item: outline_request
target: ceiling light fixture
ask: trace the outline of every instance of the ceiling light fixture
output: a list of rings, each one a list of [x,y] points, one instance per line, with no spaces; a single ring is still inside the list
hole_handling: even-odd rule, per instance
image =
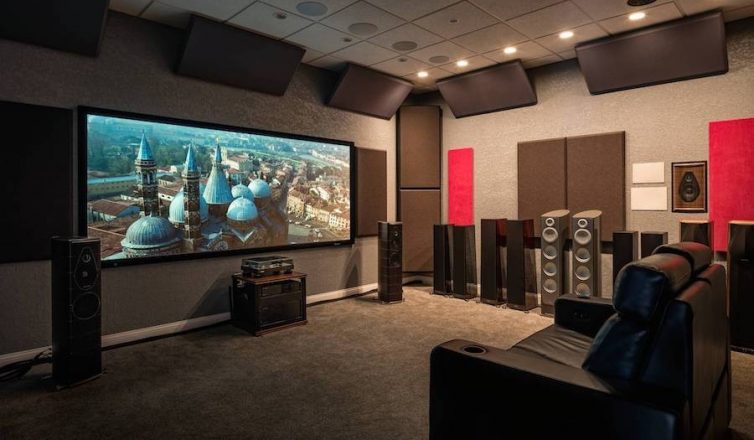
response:
[[[517,48],[515,47],[507,47],[504,49],[504,53],[509,55],[513,54],[517,52]]]
[[[561,39],[568,39],[573,37],[574,35],[575,34],[571,31],[562,31],[564,32],[560,32],[559,37]]]
[[[628,16],[629,20],[634,21],[636,21],[644,19],[646,17],[646,13],[644,12],[636,12],[632,13]]]
[[[460,67],[467,67],[469,63],[467,60],[458,60],[456,63],[457,66]]]
[[[419,71],[417,74],[418,77],[421,78],[425,78],[429,76],[428,72],[424,71]]]

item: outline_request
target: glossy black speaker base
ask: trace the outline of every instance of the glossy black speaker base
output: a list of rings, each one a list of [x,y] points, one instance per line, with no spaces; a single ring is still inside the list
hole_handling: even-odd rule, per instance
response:
[[[541,309],[540,314],[544,316],[553,317],[554,315],[554,305],[546,304],[542,303],[544,304],[541,304]]]

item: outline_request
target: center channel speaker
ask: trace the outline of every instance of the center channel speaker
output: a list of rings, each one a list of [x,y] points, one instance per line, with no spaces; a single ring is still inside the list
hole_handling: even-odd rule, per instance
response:
[[[476,260],[475,229],[474,225],[460,226],[454,225],[452,234],[453,238],[453,296],[457,298],[466,299],[470,299],[477,296],[476,270]]]
[[[506,257],[505,255],[507,231],[507,219],[481,219],[481,283],[480,281],[481,302],[493,305],[498,305],[505,302],[505,290],[507,286],[507,282],[505,268]]]
[[[574,215],[572,221],[573,238],[572,247],[572,290],[579,297],[601,296],[601,230],[600,225],[602,212],[598,210],[587,210]]]
[[[527,311],[537,307],[537,289],[534,235],[534,223],[532,219],[525,219],[521,220],[507,220],[507,274],[508,278],[507,303],[508,307],[513,309]]]
[[[615,282],[621,269],[630,263],[639,259],[638,251],[639,249],[639,233],[636,231],[617,231],[613,233],[613,252],[612,256],[613,268],[613,283]]]
[[[730,221],[729,227],[728,265],[729,305],[729,311],[731,331],[731,345],[742,351],[754,352],[754,312],[754,222],[748,221]]]
[[[567,286],[565,250],[569,232],[570,210],[555,210],[542,215],[540,220],[541,224],[541,252],[540,256],[541,284],[541,313],[547,315],[554,315],[554,304],[557,297],[567,293]]]
[[[648,231],[646,232],[641,232],[640,242],[641,250],[641,258],[647,257],[651,255],[657,247],[668,243],[668,232],[652,231]]]
[[[378,222],[378,297],[381,302],[386,303],[400,302],[403,298],[402,281],[402,223],[398,222]]]
[[[452,295],[452,278],[451,245],[451,226],[444,224],[437,224],[433,226],[433,293],[441,295]]]
[[[53,380],[58,387],[72,386],[97,377],[102,374],[101,357],[101,289],[100,266],[100,240],[93,238],[70,238],[55,237],[51,240],[52,296],[52,322]]]
[[[695,242],[703,244],[713,249],[713,222],[709,220],[680,220],[680,242]]]

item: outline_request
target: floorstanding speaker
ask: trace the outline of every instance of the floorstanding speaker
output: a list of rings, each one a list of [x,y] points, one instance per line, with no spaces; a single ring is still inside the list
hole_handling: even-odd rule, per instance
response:
[[[51,262],[52,322],[53,380],[58,387],[72,386],[97,377],[101,374],[101,290],[100,267],[100,240],[95,238],[72,238],[54,237],[51,241]]]
[[[466,299],[477,297],[476,263],[475,225],[459,226],[454,225],[452,234],[453,240],[453,296],[457,298]]]
[[[441,295],[452,295],[452,290],[451,239],[451,226],[444,224],[437,224],[433,226],[433,293]]]
[[[601,228],[600,224],[602,212],[598,210],[587,210],[574,215],[572,221],[573,238],[572,249],[572,290],[577,296],[586,297],[592,296],[601,297]]]
[[[534,234],[534,223],[532,219],[525,219],[521,220],[507,220],[507,304],[509,308],[527,311],[537,307],[537,291]]]
[[[507,219],[481,219],[481,247],[480,270],[481,274],[480,287],[481,302],[493,305],[499,305],[505,303],[505,290],[507,286],[505,267],[506,258],[505,254],[507,230]]]
[[[680,223],[679,236],[681,242],[695,242],[703,244],[713,249],[714,226],[712,221],[708,220],[681,220]]]
[[[557,297],[566,293],[567,286],[565,250],[569,232],[570,210],[557,210],[545,213],[541,217],[541,249],[540,258],[541,282],[540,286],[541,300],[541,313],[547,315],[554,315],[554,304]]]
[[[386,303],[391,303],[403,301],[402,279],[402,223],[398,222],[378,222],[378,263],[378,297],[381,302]]]
[[[613,233],[613,252],[612,256],[613,270],[613,282],[614,284],[621,269],[630,263],[639,259],[639,233],[636,231],[617,231]]]
[[[754,221],[730,221],[729,227],[728,263],[729,309],[731,332],[731,345],[740,350],[750,352],[754,352],[754,306]]]
[[[640,240],[641,258],[644,258],[650,256],[656,248],[660,246],[668,243],[668,233],[659,231],[648,231],[646,232],[641,232]]]

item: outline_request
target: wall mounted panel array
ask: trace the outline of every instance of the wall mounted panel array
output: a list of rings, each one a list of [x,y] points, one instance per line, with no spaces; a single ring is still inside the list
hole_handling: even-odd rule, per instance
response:
[[[538,218],[546,212],[567,208],[566,185],[566,139],[562,138],[518,143],[518,217],[523,218]],[[534,224],[536,236],[540,234],[542,228],[539,221]]]
[[[356,210],[357,218],[356,233],[358,237],[373,236],[378,234],[377,222],[387,220],[387,155],[386,151],[361,148],[356,148],[356,154],[357,162],[356,167],[357,183]]]

